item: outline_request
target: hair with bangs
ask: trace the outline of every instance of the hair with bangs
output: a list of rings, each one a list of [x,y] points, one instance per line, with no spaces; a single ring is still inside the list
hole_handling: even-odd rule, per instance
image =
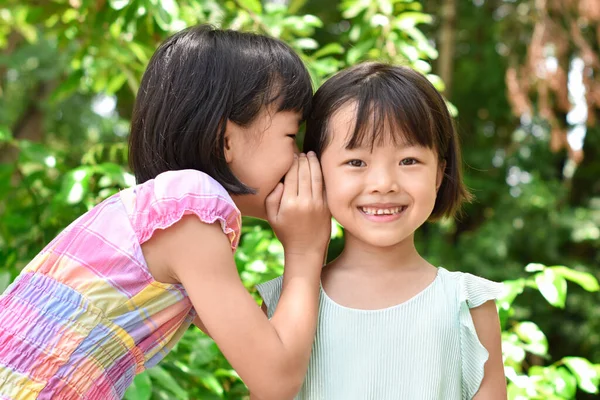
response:
[[[276,111],[295,111],[301,113],[304,121],[309,112],[313,91],[310,76],[298,55],[285,42],[266,36],[252,33],[218,29],[205,25],[199,25],[179,32],[167,39],[155,52],[143,76],[137,97],[131,124],[129,161],[137,182],[142,183],[168,170],[195,169],[207,173],[233,194],[249,194],[255,191],[239,181],[229,169],[224,157],[224,136],[227,120],[242,126],[250,125],[266,106],[274,106]]]
[[[312,110],[307,119],[304,152],[314,151],[319,158],[330,141],[328,125],[333,115],[346,105],[355,103],[355,123],[354,128],[347,142],[347,148],[382,145],[387,139],[394,144],[403,143],[426,147],[435,151],[440,162],[445,162],[444,176],[430,220],[434,220],[446,216],[454,216],[464,201],[469,201],[471,197],[462,180],[461,155],[457,133],[445,102],[441,95],[425,76],[409,68],[374,62],[367,62],[345,69],[328,80],[317,90],[313,99]]]

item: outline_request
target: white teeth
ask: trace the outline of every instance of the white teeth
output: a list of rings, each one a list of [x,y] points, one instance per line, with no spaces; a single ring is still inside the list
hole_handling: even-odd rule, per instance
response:
[[[383,209],[381,208],[364,207],[360,207],[361,211],[368,215],[392,215],[397,214],[404,210],[404,207],[399,207]]]

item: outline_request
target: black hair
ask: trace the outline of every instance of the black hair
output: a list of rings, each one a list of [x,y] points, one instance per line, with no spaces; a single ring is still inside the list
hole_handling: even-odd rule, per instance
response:
[[[437,154],[439,162],[445,162],[444,176],[430,220],[454,215],[463,201],[469,201],[471,196],[462,180],[461,152],[455,127],[444,99],[426,77],[410,68],[375,62],[367,62],[353,66],[338,73],[324,83],[317,91],[313,99],[312,111],[307,119],[304,143],[304,152],[314,151],[319,158],[331,139],[328,133],[328,125],[332,116],[344,106],[355,103],[355,121],[354,129],[346,144],[347,148],[354,148],[368,144],[372,147],[377,143],[382,144],[387,137],[395,144],[399,142],[406,142],[411,145],[420,145],[434,150]]]
[[[288,45],[277,39],[253,33],[217,29],[204,24],[180,31],[169,38],[156,50],[142,78],[133,113],[129,143],[129,162],[138,183],[153,179],[160,173],[171,170],[194,169],[207,173],[233,194],[247,194],[255,191],[239,181],[229,169],[224,157],[224,134],[227,120],[242,126],[250,125],[265,106],[275,106],[277,111],[298,111],[305,117],[309,113],[313,90],[310,77],[300,58]]]

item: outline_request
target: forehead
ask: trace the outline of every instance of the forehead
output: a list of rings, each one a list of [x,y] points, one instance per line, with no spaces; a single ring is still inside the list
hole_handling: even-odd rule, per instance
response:
[[[378,146],[407,147],[405,146],[418,144],[413,135],[405,134],[407,127],[402,125],[394,118],[376,111],[371,112],[361,118],[358,115],[359,111],[357,102],[351,102],[340,107],[330,118],[327,125],[328,144],[325,149],[332,147],[337,149],[372,148]]]

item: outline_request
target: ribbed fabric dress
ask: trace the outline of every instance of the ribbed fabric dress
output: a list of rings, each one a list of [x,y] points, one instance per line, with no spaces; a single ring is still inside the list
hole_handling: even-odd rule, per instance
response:
[[[499,296],[503,285],[466,273],[452,272],[440,267],[434,281],[420,293],[407,301],[385,309],[373,310],[353,309],[337,304],[321,289],[318,327],[306,379],[296,400],[438,400],[471,399],[480,386],[488,353],[478,339],[469,310]],[[269,318],[273,315],[281,293],[282,277],[257,286],[267,306]]]

